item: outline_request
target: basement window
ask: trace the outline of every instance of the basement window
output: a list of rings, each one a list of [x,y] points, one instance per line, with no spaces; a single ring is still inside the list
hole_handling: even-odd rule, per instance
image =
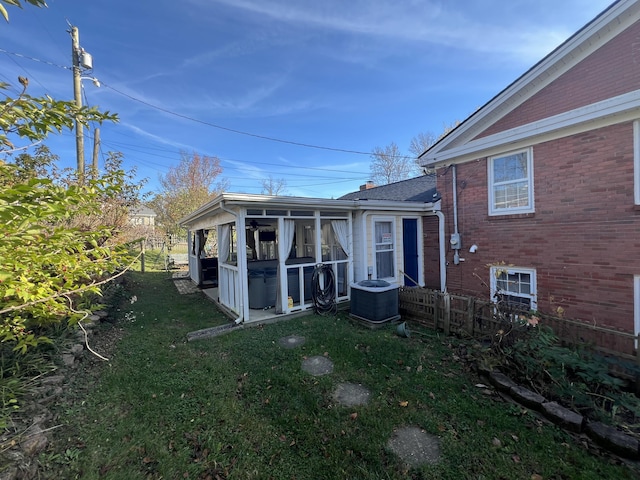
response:
[[[526,312],[537,309],[536,294],[536,272],[534,269],[518,268],[499,266],[491,267],[491,300],[496,303],[503,302],[508,310]]]

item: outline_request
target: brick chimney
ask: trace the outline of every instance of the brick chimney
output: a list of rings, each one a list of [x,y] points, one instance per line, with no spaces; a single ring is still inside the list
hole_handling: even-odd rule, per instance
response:
[[[367,190],[375,187],[375,186],[374,182],[369,180],[365,184],[360,186],[360,191]]]

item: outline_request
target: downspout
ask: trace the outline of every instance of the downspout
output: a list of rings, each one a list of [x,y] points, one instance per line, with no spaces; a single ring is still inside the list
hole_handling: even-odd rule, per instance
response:
[[[234,320],[234,324],[237,325],[243,323],[244,311],[244,294],[242,294],[241,297],[243,300],[240,306],[241,314]],[[238,217],[237,213],[225,207],[224,201],[220,201],[220,209],[236,218],[236,225]],[[238,261],[240,264],[240,255],[238,255]],[[244,287],[243,285],[242,291],[244,291]],[[241,267],[239,264],[239,271]]]
[[[436,214],[439,220],[439,239],[440,253],[439,257],[440,261],[440,288],[443,293],[447,291],[446,280],[446,257],[445,234],[445,219],[444,214],[440,211],[435,211]]]

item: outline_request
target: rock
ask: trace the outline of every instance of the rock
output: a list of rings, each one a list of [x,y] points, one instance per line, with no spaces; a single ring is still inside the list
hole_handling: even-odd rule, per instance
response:
[[[44,385],[58,385],[64,382],[66,376],[62,375],[56,375],[54,376],[49,376],[42,379],[41,384]]]
[[[73,354],[75,356],[73,357],[78,357],[82,356],[84,350],[84,346],[83,345],[78,343],[79,344],[75,344],[70,348],[69,353]]]
[[[108,313],[106,311],[102,310],[97,310],[99,311],[95,311],[93,315],[97,316],[99,320],[102,320],[107,318],[108,317]]]
[[[507,392],[513,387],[517,386],[515,382],[514,382],[509,378],[505,375],[501,373],[496,371],[489,372],[489,379],[494,386],[499,390]]]
[[[73,366],[75,361],[75,357],[73,354],[67,353],[62,355],[62,359],[63,363],[66,367],[71,367]]]
[[[555,423],[562,427],[574,432],[579,433],[582,431],[584,420],[583,416],[560,405],[556,402],[548,402],[542,404],[542,408],[545,415]]]
[[[627,458],[636,459],[640,458],[640,443],[638,439],[631,436],[627,435],[613,427],[599,422],[589,422],[586,429],[589,436],[602,446],[618,454]]]
[[[21,442],[21,446],[22,450],[27,457],[33,457],[37,455],[45,449],[48,444],[48,438],[44,434],[41,428],[37,425],[29,430],[29,435]]]
[[[536,409],[540,409],[542,404],[546,401],[545,397],[523,387],[515,385],[509,391],[510,395],[521,404],[530,408]]]

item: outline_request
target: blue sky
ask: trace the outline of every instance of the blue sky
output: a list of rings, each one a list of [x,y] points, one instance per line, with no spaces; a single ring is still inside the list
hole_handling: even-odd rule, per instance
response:
[[[101,126],[102,157],[109,151],[123,152],[127,169],[137,167],[139,178],[148,178],[147,190],[154,190],[159,176],[178,163],[181,151],[219,157],[232,192],[261,193],[261,178],[284,179],[290,195],[333,198],[355,190],[369,178],[371,157],[366,153],[394,142],[406,153],[411,139],[422,131],[439,135],[446,126],[466,118],[609,5],[611,0],[446,0],[324,0],[318,3],[301,0],[224,0],[142,1],[122,0],[48,0],[49,9],[9,8],[10,22],[0,24],[0,81],[13,83],[10,95],[16,95],[18,74],[30,78],[29,94],[36,96],[48,94],[58,99],[73,99],[69,23],[79,28],[81,45],[93,58],[94,70],[84,74],[100,79],[101,88],[83,80],[86,103],[117,113],[121,122]],[[65,132],[45,142],[67,167],[76,165],[74,132]],[[91,158],[92,138],[86,138],[86,158]]]

